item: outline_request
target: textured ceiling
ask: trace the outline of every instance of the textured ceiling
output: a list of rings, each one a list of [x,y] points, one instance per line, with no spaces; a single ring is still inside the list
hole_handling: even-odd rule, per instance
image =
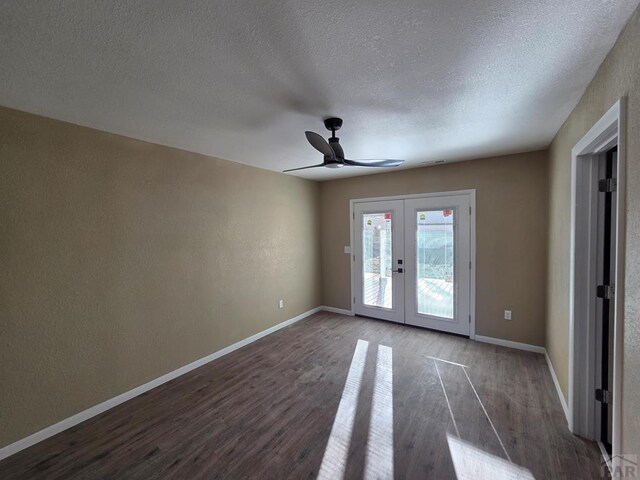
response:
[[[326,134],[320,119],[338,114],[346,121],[339,135],[348,158],[405,158],[409,167],[442,159],[451,161],[546,147],[581,95],[639,0],[424,0],[294,1],[288,0],[94,1],[3,0],[0,5],[0,104],[10,107],[192,151],[275,170],[320,163],[321,157],[305,142],[304,129]],[[377,169],[346,168],[339,170],[319,169],[302,172],[298,175],[318,179],[372,173]]]

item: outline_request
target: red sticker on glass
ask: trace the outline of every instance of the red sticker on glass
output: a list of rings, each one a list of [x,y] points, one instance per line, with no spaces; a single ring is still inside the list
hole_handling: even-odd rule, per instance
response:
[[[447,210],[443,210],[443,215],[444,217],[448,217],[452,215],[452,210],[448,209]]]
[[[391,213],[385,213],[384,216],[385,220],[387,220],[391,219]]]

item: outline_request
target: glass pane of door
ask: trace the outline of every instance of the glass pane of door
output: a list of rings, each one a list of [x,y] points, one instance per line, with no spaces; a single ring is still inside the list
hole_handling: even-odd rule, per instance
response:
[[[417,313],[450,319],[454,319],[454,279],[454,225],[455,209],[450,209],[417,211],[416,252],[417,263],[416,268],[416,281]]]
[[[383,212],[381,213],[369,213],[363,214],[362,241],[363,302],[365,305],[389,309],[393,308],[393,289],[392,262],[392,212]]]

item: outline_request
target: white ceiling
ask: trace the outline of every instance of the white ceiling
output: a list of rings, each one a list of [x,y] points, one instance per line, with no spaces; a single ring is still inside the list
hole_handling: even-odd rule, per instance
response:
[[[339,135],[348,158],[404,158],[407,168],[442,159],[450,161],[545,148],[577,102],[639,0],[365,0],[349,1],[237,0],[151,1],[145,0],[85,1],[5,0],[0,3],[0,104],[10,107],[221,158],[275,170],[320,163],[322,157],[307,144],[303,132],[308,129],[326,135],[321,119],[329,115],[341,116],[346,121]],[[380,171],[353,167],[339,170],[317,169],[299,173],[307,178],[322,179]]]

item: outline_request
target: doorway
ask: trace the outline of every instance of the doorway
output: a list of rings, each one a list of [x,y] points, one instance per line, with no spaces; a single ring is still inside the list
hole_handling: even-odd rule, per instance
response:
[[[376,199],[351,200],[352,213],[351,224],[353,309],[355,314],[473,337],[475,331],[473,309],[475,284],[474,279],[475,225],[472,214],[475,202],[475,190]]]
[[[625,99],[619,99],[572,149],[571,170],[571,194],[569,316],[569,385],[568,420],[570,432],[599,442],[606,459],[611,459],[614,468],[620,453],[621,431],[620,399],[621,395],[621,382],[620,378],[622,334],[622,309],[624,294],[624,245],[623,238],[625,218],[624,192],[625,188],[625,135]]]
[[[613,147],[598,159],[598,171],[597,250],[596,293],[597,297],[596,318],[596,377],[595,381],[596,419],[596,436],[609,455],[611,455],[612,433],[612,425],[611,390],[613,375],[613,353],[614,325],[613,298],[615,294],[616,222],[617,205],[615,193],[617,185],[617,147]]]

